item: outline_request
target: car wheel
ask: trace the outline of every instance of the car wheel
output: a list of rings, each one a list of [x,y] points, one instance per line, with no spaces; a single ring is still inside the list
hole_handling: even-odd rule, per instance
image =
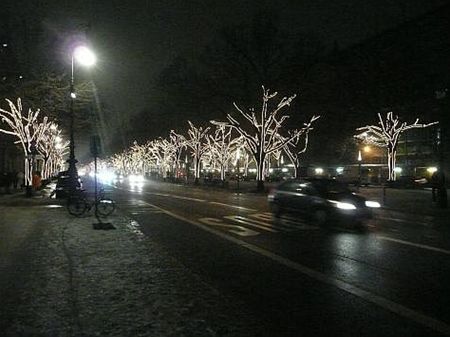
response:
[[[319,208],[314,210],[312,216],[312,220],[314,225],[322,226],[326,224],[328,221],[328,216],[327,212],[323,209],[322,209]]]

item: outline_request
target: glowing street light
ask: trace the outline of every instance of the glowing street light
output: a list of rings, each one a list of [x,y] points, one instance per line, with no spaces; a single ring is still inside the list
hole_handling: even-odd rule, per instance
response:
[[[80,64],[86,66],[91,66],[95,64],[96,60],[95,54],[91,51],[85,46],[77,46],[72,50],[71,57],[71,70],[70,93],[70,99],[71,97],[70,106],[70,149],[69,158],[67,161],[69,165],[68,172],[71,190],[75,190],[78,186],[78,175],[76,165],[77,161],[75,157],[74,129],[74,101],[76,98],[76,94],[74,88],[74,67],[75,61]]]

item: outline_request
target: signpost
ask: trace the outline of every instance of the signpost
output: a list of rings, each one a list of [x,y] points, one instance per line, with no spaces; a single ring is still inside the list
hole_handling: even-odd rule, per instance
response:
[[[97,135],[92,135],[90,141],[90,151],[91,153],[94,157],[94,178],[95,198],[95,214],[97,214],[97,202],[98,198],[97,183],[97,173],[98,175],[97,168],[97,158],[101,153],[101,144],[100,137]]]

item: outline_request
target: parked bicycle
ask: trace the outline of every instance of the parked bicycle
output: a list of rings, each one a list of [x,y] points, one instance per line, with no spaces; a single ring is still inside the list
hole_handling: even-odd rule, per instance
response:
[[[93,200],[88,200],[86,192],[82,191],[68,197],[67,206],[68,212],[72,215],[79,217],[88,212],[94,207],[96,211],[96,215],[105,217],[109,215],[114,211],[116,206],[114,200],[105,197],[103,189],[101,190],[97,198]]]

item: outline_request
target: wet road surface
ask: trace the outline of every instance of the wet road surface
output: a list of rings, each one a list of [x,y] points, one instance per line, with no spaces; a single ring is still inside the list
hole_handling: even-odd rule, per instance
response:
[[[276,220],[270,214],[265,195],[241,194],[151,182],[141,185],[119,185],[109,189],[121,209],[135,220],[137,230],[160,241],[184,264],[222,292],[242,299],[267,327],[267,336],[357,335],[362,336],[436,336],[450,334],[450,313],[448,309],[450,290],[450,267],[449,232],[444,228],[435,228],[420,219],[392,219],[381,211],[360,230],[344,225],[321,228],[292,215]]]

